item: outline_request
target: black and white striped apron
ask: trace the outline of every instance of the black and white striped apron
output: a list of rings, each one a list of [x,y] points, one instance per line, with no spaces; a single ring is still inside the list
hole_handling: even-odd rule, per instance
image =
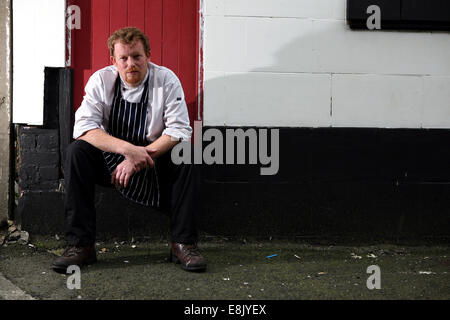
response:
[[[131,103],[122,98],[120,76],[118,75],[115,85],[115,93],[110,113],[108,133],[115,137],[129,142],[137,146],[145,146],[149,144],[146,138],[146,125],[147,109],[149,89],[148,83],[150,76],[145,82],[143,91],[140,103]],[[155,167],[144,169],[132,175],[126,188],[119,189],[123,196],[137,203],[148,206],[159,206],[159,189],[158,180]],[[104,158],[111,175],[115,168],[125,159],[124,155],[107,152],[103,152]]]

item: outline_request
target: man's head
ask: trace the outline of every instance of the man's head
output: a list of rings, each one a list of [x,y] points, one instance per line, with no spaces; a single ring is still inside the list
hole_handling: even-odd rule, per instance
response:
[[[116,31],[108,38],[108,47],[110,51],[110,59],[112,64],[116,66],[122,79],[130,86],[138,86],[143,80],[147,71],[147,65],[150,55],[150,48],[148,38],[146,35],[137,28],[127,27]]]

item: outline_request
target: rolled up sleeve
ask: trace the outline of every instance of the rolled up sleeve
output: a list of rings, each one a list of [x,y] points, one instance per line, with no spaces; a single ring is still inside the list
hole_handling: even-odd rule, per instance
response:
[[[98,74],[94,74],[89,80],[85,88],[85,95],[82,102],[81,106],[77,110],[75,114],[75,121],[74,125],[73,138],[76,139],[82,135],[86,132],[90,130],[102,127],[103,114],[105,111],[103,100],[101,92],[102,81]]]
[[[186,141],[190,140],[192,133],[192,129],[190,124],[187,106],[185,100],[184,93],[180,81],[174,76],[172,81],[165,86],[165,100],[163,120],[164,122],[165,128],[162,133],[170,136],[178,140]]]

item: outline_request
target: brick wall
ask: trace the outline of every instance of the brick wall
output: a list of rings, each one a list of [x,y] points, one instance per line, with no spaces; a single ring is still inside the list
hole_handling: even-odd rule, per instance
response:
[[[19,187],[21,191],[28,190],[45,190],[58,189],[59,185],[59,180],[61,176],[60,163],[59,130],[55,129],[44,129],[35,127],[23,126],[18,126],[18,167],[17,167]]]
[[[14,211],[14,220],[26,230],[34,231],[39,230],[46,231],[52,225],[54,230],[61,225],[61,221],[57,219],[57,213],[61,212],[62,197],[64,189],[63,168],[65,149],[71,141],[73,122],[72,89],[72,70],[65,68],[45,68],[44,106],[44,125],[40,126],[16,125],[16,182],[18,186],[18,193],[17,206]],[[33,229],[34,224],[37,229]]]

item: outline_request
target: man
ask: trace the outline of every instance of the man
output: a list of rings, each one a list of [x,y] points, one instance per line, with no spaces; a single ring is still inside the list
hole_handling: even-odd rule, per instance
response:
[[[123,28],[113,33],[107,41],[112,65],[93,73],[86,86],[84,100],[75,115],[74,135],[75,141],[68,147],[65,166],[66,197],[65,202],[65,236],[68,246],[62,255],[54,260],[52,266],[55,271],[65,272],[69,265],[86,265],[96,262],[95,237],[96,226],[94,198],[95,184],[114,185],[123,196],[130,200],[146,206],[151,206],[170,212],[171,224],[171,238],[170,261],[180,264],[186,271],[204,271],[207,263],[198,250],[195,222],[198,182],[192,165],[173,165],[169,151],[181,140],[189,140],[192,133],[183,91],[179,80],[173,72],[150,62],[150,49],[147,36],[136,28]]]

